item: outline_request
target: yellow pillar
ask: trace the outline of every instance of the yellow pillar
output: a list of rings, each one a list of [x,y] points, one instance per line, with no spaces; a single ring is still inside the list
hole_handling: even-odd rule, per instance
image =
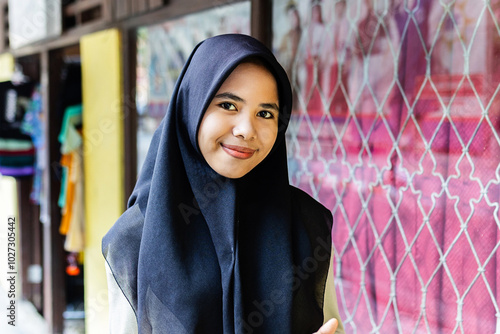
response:
[[[12,80],[11,79],[14,72],[14,60],[13,56],[9,53],[2,53],[4,54],[0,54],[0,82]]]
[[[85,233],[84,286],[85,294],[86,334],[99,334],[108,332],[108,311],[107,288],[104,261],[101,251],[101,239],[124,210],[123,200],[124,194],[123,178],[124,172],[123,145],[122,75],[120,33],[117,29],[111,29],[84,36],[80,42],[82,70],[83,116],[85,196],[85,212],[86,218]]]

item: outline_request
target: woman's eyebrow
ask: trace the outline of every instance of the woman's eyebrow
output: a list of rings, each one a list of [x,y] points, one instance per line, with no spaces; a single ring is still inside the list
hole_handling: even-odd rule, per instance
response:
[[[232,93],[228,92],[225,92],[218,94],[213,98],[225,98],[233,100],[238,102],[242,102],[245,103],[246,101],[242,98]],[[275,103],[262,103],[259,105],[261,108],[268,109],[273,109],[278,112],[279,112],[279,106]]]
[[[216,95],[215,98],[226,98],[231,99],[235,101],[241,102],[245,102],[245,100],[238,96],[232,93],[228,92],[224,92]]]
[[[277,112],[279,112],[279,108],[277,104],[275,103],[263,103],[259,105],[261,108],[268,109],[273,109]]]

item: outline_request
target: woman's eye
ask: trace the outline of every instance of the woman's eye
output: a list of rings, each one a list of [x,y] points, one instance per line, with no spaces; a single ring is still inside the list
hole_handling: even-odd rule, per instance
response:
[[[261,117],[268,119],[270,119],[274,117],[274,116],[271,112],[264,110],[259,112],[258,111],[258,116]]]
[[[234,104],[228,102],[224,102],[219,104],[220,107],[226,110],[234,111],[236,110],[236,106],[235,108]]]

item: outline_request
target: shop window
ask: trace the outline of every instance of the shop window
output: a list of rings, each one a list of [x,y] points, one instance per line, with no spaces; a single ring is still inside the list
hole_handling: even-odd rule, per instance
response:
[[[225,33],[250,33],[250,1],[222,6],[157,25],[139,28],[137,32],[137,94],[136,98],[138,118],[137,141],[137,169],[139,172],[143,163],[153,134],[167,110],[176,80],[184,64],[194,47],[201,41],[212,36]]]
[[[471,333],[493,333],[500,328],[499,308],[500,276],[499,164],[500,160],[499,95],[500,69],[497,58],[500,46],[500,1],[416,1],[274,0],[273,5],[273,49],[287,70],[294,90],[294,109],[288,132],[289,171],[291,183],[305,190],[332,210],[334,217],[333,239],[335,252],[336,289],[346,333],[435,333],[448,332]]]

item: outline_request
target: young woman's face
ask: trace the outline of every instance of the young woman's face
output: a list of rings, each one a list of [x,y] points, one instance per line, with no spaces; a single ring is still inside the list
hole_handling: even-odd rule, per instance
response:
[[[209,105],[201,122],[198,134],[198,143],[203,156],[212,169],[221,175],[230,178],[239,178],[245,175],[255,167],[269,154],[276,140],[278,131],[279,101],[276,81],[274,77],[265,67],[251,63],[239,64],[224,82]]]

